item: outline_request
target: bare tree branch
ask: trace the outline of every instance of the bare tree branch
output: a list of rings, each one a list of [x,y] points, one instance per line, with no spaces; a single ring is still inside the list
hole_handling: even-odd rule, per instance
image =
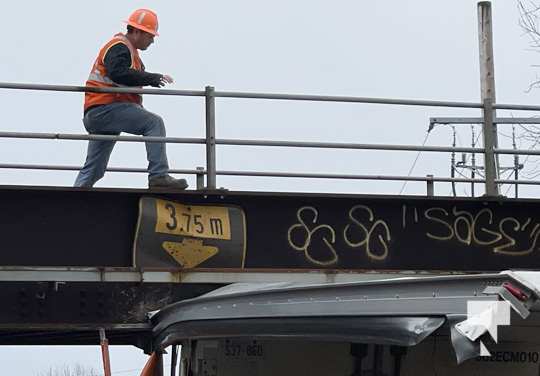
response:
[[[99,374],[94,368],[90,367],[90,368],[82,366],[81,364],[76,364],[73,366],[69,366],[67,365],[52,367],[45,371],[40,372],[35,376],[99,376]]]

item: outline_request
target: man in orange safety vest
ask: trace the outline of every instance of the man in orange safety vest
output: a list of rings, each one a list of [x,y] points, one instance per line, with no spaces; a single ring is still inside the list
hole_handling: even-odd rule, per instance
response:
[[[153,11],[146,9],[138,9],[133,12],[127,21],[127,34],[118,33],[100,49],[85,86],[102,88],[119,87],[140,87],[147,86],[160,87],[174,82],[170,75],[147,72],[137,50],[146,50],[158,35],[158,17]],[[138,135],[161,137],[166,137],[165,125],[161,117],[145,109],[142,105],[142,96],[138,94],[85,92],[83,123],[87,131],[92,134],[118,135],[122,132]],[[75,187],[91,187],[104,175],[115,141],[90,140],[88,146],[87,158],[75,181]],[[148,187],[164,187],[184,190],[188,186],[185,179],[175,179],[168,174],[169,168],[166,153],[166,143],[147,142],[146,146],[149,172]]]

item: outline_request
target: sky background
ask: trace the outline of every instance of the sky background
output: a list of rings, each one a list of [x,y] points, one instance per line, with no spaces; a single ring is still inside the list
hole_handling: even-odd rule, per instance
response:
[[[479,102],[480,92],[476,1],[466,0],[347,1],[285,0],[264,1],[242,0],[171,1],[97,0],[90,2],[60,0],[45,2],[23,0],[9,3],[3,22],[0,81],[8,82],[83,85],[100,47],[115,33],[124,30],[122,22],[137,7],[148,7],[158,12],[161,37],[141,56],[148,71],[170,74],[176,79],[173,89],[203,90],[206,85],[215,86],[215,90],[334,95]],[[314,141],[421,145],[425,137],[430,116],[480,116],[480,110],[378,105],[231,99],[216,99],[217,138]],[[407,175],[417,154],[413,152],[349,151],[220,146],[217,153],[218,169],[390,175]],[[517,6],[514,0],[493,1],[497,103],[538,104],[538,91],[527,92],[528,85],[536,79],[539,55],[528,48],[528,41],[519,26]],[[3,131],[71,133],[85,133],[81,122],[83,93],[0,90]],[[218,185],[234,190],[333,192],[398,194],[402,189],[402,182],[318,180],[235,177],[218,177]],[[33,375],[45,368],[77,363],[100,368],[100,354],[98,345],[91,347],[0,347],[0,357],[6,374]],[[82,165],[86,154],[86,142],[0,139],[0,163]],[[203,98],[146,96],[144,106],[164,117],[169,137],[204,137],[204,105]],[[77,172],[1,170],[0,184],[71,186]],[[198,145],[168,145],[171,168],[190,169],[205,165],[205,149]],[[137,375],[140,368],[146,359],[138,349],[120,347],[111,349],[113,375]],[[111,157],[110,167],[146,167],[143,143],[118,143]],[[412,175],[449,176],[450,160],[448,154],[422,153]],[[101,187],[146,187],[146,175],[109,173],[96,186]],[[438,126],[430,134],[426,145],[450,146],[453,137],[449,126]],[[471,135],[469,126],[458,126],[458,146],[469,146]],[[510,147],[511,126],[500,126],[500,146]],[[403,192],[407,194],[425,194],[425,183],[409,183]],[[434,190],[437,195],[450,195],[450,185],[439,183]],[[523,187],[522,196],[538,197],[539,188]],[[537,168],[534,157],[524,163],[528,175]],[[470,185],[458,185],[458,195],[470,195]],[[529,116],[533,113],[499,112],[499,116]],[[527,149],[533,145],[518,139],[518,148]],[[193,187],[194,176],[187,177]],[[502,164],[512,163],[507,157]]]

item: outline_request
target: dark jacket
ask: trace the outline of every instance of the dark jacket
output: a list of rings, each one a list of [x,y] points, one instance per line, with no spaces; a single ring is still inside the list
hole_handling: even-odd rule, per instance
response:
[[[107,70],[107,76],[113,81],[118,84],[128,86],[149,86],[159,87],[162,75],[158,73],[152,73],[144,71],[144,64],[143,67],[143,71],[138,71],[130,68],[131,64],[131,55],[127,46],[122,43],[118,43],[108,50],[104,58],[104,64]]]

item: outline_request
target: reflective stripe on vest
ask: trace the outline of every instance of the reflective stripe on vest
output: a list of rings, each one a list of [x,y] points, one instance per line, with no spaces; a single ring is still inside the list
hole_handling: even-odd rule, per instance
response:
[[[119,84],[114,83],[110,78],[106,76],[102,76],[98,70],[97,69],[89,75],[88,80],[91,81],[95,81],[104,83],[117,86]]]

